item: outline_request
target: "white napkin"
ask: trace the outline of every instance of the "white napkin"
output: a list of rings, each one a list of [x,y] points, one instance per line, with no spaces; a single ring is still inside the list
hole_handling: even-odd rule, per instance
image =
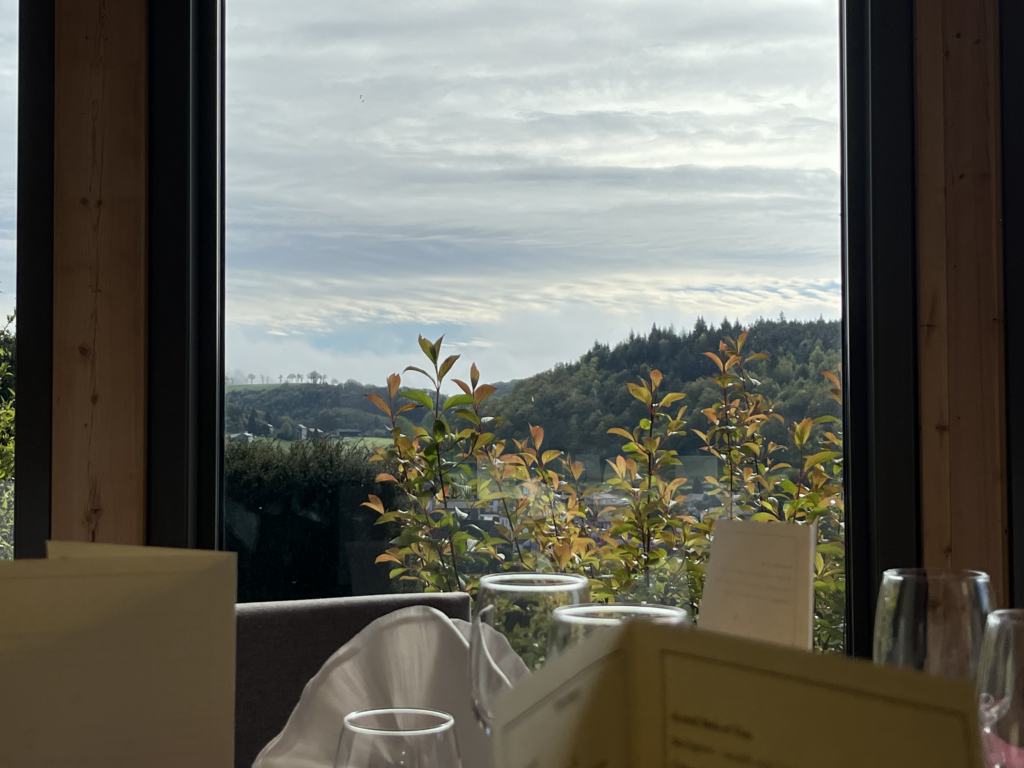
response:
[[[252,768],[333,768],[344,716],[353,711],[389,707],[431,708],[453,715],[463,768],[492,768],[493,756],[490,743],[473,715],[469,669],[470,623],[450,619],[438,610],[425,606],[414,606],[396,611],[374,621],[333,655],[307,684],[299,701],[282,732],[261,751]],[[506,641],[503,649],[492,657],[495,663],[511,682],[528,672],[524,664]]]

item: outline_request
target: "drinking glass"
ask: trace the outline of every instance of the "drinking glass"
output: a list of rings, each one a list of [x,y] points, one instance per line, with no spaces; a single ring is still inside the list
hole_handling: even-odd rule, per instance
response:
[[[591,604],[563,606],[554,609],[548,651],[548,655],[552,657],[562,652],[591,633],[618,626],[630,621],[646,621],[663,625],[685,626],[691,623],[687,611],[681,607],[661,605],[623,603],[619,604]]]
[[[444,768],[460,768],[461,764],[454,728],[454,718],[449,714],[435,710],[398,708],[357,711],[345,716],[334,768]]]
[[[874,633],[873,660],[877,664],[914,668],[938,676],[975,679],[986,618],[993,606],[993,595],[988,574],[976,571],[952,571],[933,569],[893,569],[884,572],[876,610]]]
[[[996,610],[988,615],[982,645],[978,676],[979,716],[986,759],[992,768],[1024,768],[1024,610]]]
[[[553,611],[560,606],[581,604],[589,600],[588,580],[583,576],[567,574],[508,573],[484,575],[480,580],[470,644],[470,665],[474,711],[488,734],[493,723],[494,699],[501,691],[512,687],[516,681],[506,674],[510,665],[502,662],[512,652],[518,655],[529,672],[542,666],[546,656]]]

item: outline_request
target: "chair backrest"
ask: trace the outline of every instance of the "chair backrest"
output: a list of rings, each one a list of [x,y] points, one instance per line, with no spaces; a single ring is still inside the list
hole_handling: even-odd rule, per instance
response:
[[[470,599],[466,593],[447,594],[403,594],[277,602],[239,604],[236,608],[237,630],[236,668],[235,768],[249,768],[264,746],[283,729],[306,684],[335,652],[375,619],[399,609],[414,605],[428,605],[441,611],[451,618],[470,619]]]

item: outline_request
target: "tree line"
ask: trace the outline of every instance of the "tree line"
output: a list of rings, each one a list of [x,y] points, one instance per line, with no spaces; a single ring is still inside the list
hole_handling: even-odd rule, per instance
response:
[[[485,415],[500,417],[504,422],[494,430],[499,438],[528,434],[530,425],[544,424],[548,443],[554,448],[601,459],[615,455],[618,441],[607,433],[608,428],[635,420],[639,404],[629,395],[625,385],[658,369],[664,374],[666,391],[686,392],[690,414],[698,414],[713,403],[719,392],[709,378],[715,374],[714,364],[703,353],[716,348],[721,340],[748,330],[748,348],[769,356],[750,365],[761,392],[773,400],[788,424],[827,414],[842,416],[820,371],[838,372],[841,362],[841,328],[839,320],[793,321],[781,316],[777,319],[762,319],[746,326],[725,319],[718,326],[699,318],[689,331],[653,326],[648,333],[633,333],[615,346],[597,341],[579,359],[513,382],[497,382],[498,391],[486,402]],[[247,391],[244,387],[228,390],[226,404],[228,433],[246,431],[270,437],[295,438],[298,423],[324,430],[357,429],[368,435],[387,436],[387,423],[365,394],[386,395],[386,388],[350,380],[333,386],[304,383]],[[689,430],[674,445],[681,455],[697,455],[702,441]],[[786,425],[774,421],[766,430],[767,437],[780,444],[787,444]],[[410,433],[413,423],[401,416],[401,425]],[[416,379],[412,373],[404,378],[404,384],[412,384]],[[430,417],[414,413],[418,426],[419,421]]]

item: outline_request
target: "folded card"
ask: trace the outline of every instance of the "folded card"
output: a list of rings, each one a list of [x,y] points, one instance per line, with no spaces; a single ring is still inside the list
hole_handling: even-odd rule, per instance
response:
[[[507,692],[498,704],[495,729],[496,768],[821,768],[902,768],[922,764],[933,768],[983,768],[973,685],[966,681],[930,677],[914,671],[882,667],[836,655],[815,654],[715,633],[635,622],[625,628],[592,635]]]
[[[235,554],[228,553],[61,542],[50,542],[47,560],[20,560],[0,564],[0,763],[21,768],[116,768],[180,768],[231,768],[233,762],[235,643]]]
[[[817,532],[816,525],[765,523],[725,519],[717,522],[710,551],[698,622],[701,629],[807,649],[812,647],[813,617],[813,574]]]

